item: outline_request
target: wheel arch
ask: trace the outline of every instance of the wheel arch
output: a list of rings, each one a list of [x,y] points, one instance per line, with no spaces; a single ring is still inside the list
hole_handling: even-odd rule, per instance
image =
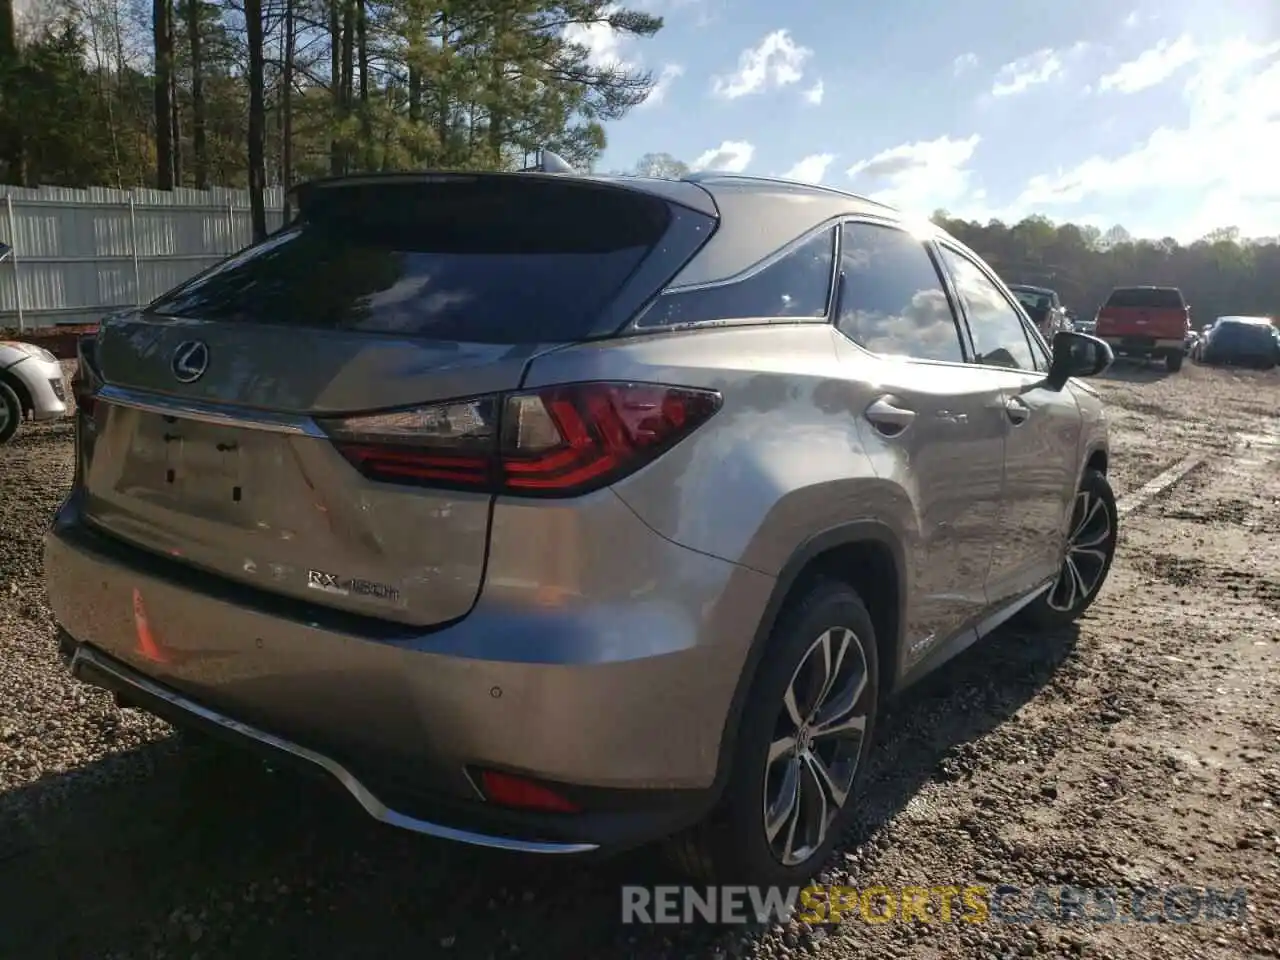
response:
[[[890,525],[876,519],[860,519],[831,527],[806,539],[791,555],[781,569],[757,627],[733,695],[721,739],[714,790],[718,797],[730,776],[741,720],[771,635],[777,623],[817,579],[826,577],[844,582],[860,594],[870,613],[875,630],[882,698],[895,688],[907,598],[906,554],[901,537]]]
[[[17,396],[21,407],[21,411],[24,416],[32,414],[34,407],[34,403],[30,391],[21,378],[12,373],[10,369],[0,370],[0,382],[11,388]]]

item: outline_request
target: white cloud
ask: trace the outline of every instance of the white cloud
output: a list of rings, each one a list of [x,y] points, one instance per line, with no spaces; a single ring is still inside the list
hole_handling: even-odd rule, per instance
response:
[[[670,63],[663,66],[655,80],[649,96],[639,105],[643,107],[652,107],[660,105],[665,99],[667,93],[673,83],[685,73],[684,67],[678,64]]]
[[[1131,29],[1137,26],[1141,20],[1141,15],[1136,9],[1126,16],[1123,22],[1123,26],[1128,29]]]
[[[1031,178],[1016,204],[1020,209],[1069,207],[1090,199],[1112,204],[1131,197],[1157,197],[1152,216],[1160,217],[1165,197],[1194,196],[1201,200],[1195,214],[1171,232],[1180,239],[1193,239],[1218,226],[1235,223],[1247,235],[1271,235],[1280,216],[1280,182],[1276,175],[1276,157],[1280,155],[1280,40],[1263,46],[1241,38],[1205,51],[1184,89],[1189,121],[1183,126],[1161,126],[1133,151],[1111,156],[1094,155],[1073,168]],[[1161,231],[1172,229],[1166,224],[1154,226]]]
[[[621,34],[610,25],[608,18],[620,10],[618,4],[609,4],[602,9],[599,15],[602,19],[589,24],[572,24],[565,28],[563,35],[568,42],[577,44],[585,49],[590,66],[603,69],[644,70],[644,64],[641,57],[632,53],[631,49],[634,39]],[[685,73],[684,67],[678,64],[670,63],[663,66],[656,76],[650,94],[640,105],[652,107],[662,103],[672,83]]]
[[[953,62],[953,71],[955,76],[959,76],[968,71],[978,66],[979,62],[978,56],[975,53],[969,52],[956,57]]]
[[[730,173],[741,173],[748,167],[754,155],[755,147],[750,142],[725,140],[718,147],[705,151],[690,166],[691,170],[698,171],[703,170],[718,171]]]
[[[811,50],[796,43],[787,29],[779,29],[766,35],[756,47],[746,49],[740,54],[736,71],[730,74],[714,77],[712,87],[715,94],[726,99],[734,99],[763,91],[772,87],[780,87],[798,83],[803,77],[803,66],[812,55]]]
[[[1044,48],[1006,64],[997,72],[991,92],[993,96],[999,97],[1019,94],[1034,86],[1046,83],[1062,73],[1064,66],[1062,58],[1058,51],[1051,48]]]
[[[808,155],[802,158],[782,176],[786,179],[814,183],[819,183],[823,182],[827,170],[835,158],[835,154],[825,153]]]
[[[1196,61],[1201,54],[1190,35],[1184,35],[1174,42],[1164,39],[1132,60],[1122,64],[1114,71],[1102,77],[1098,83],[1098,90],[1103,91],[1113,90],[1124,94],[1130,94],[1161,84],[1183,68]]]
[[[623,56],[623,38],[605,19],[589,24],[572,24],[564,29],[564,38],[585,48],[591,65],[602,68],[634,66],[631,62]],[[606,18],[618,9],[615,4],[602,9],[601,16]]]
[[[967,167],[981,139],[975,134],[964,139],[955,139],[945,136],[933,140],[901,144],[854,164],[846,173],[859,184],[871,188],[871,198],[900,207],[904,210],[927,215],[940,206],[956,212],[959,207],[981,201],[984,194],[971,188],[971,170]]]
[[[816,105],[821,103],[824,97],[825,89],[823,80],[819,79],[812,87],[803,92],[803,97],[807,104]]]

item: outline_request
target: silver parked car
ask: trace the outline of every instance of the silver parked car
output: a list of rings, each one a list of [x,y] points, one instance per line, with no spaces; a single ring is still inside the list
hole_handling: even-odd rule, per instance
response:
[[[1049,349],[988,265],[945,233],[863,198],[819,187],[709,173],[678,181],[522,173],[375,176],[315,182],[298,191],[298,221],[132,314],[110,318],[82,349],[76,481],[46,540],[47,586],[74,674],[150,711],[328,771],[378,820],[432,836],[517,851],[564,855],[666,840],[683,866],[703,876],[791,884],[813,875],[846,825],[881,703],[1017,614],[1041,628],[1068,624],[1090,605],[1107,575],[1118,533],[1104,414],[1096,393],[1073,378],[1099,373],[1111,360],[1105,343],[1067,332]]]
[[[36,421],[54,420],[67,414],[65,385],[61,365],[54,355],[39,345],[22,341],[0,340],[0,446],[12,439],[27,416]]]

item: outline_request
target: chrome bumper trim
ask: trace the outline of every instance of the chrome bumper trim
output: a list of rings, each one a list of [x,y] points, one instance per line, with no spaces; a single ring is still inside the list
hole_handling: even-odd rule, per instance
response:
[[[98,390],[97,397],[99,401],[140,411],[216,425],[319,438],[326,436],[311,418],[303,415],[271,412],[133,390],[111,385],[104,385]]]
[[[77,646],[71,660],[71,673],[78,678],[82,667],[87,666],[195,716],[264,745],[317,765],[337,780],[373,818],[388,825],[427,836],[459,843],[519,853],[538,854],[582,854],[598,850],[598,844],[590,843],[523,840],[482,834],[425,821],[388,808],[349,771],[333,759],[209,709],[153,682],[139,674],[104,659],[82,644]]]

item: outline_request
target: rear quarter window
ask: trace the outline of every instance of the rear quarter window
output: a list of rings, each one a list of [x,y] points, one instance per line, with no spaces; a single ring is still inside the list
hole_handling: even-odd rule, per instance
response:
[[[658,297],[634,325],[638,330],[734,320],[765,319],[819,320],[828,316],[834,265],[835,231],[833,227],[814,235],[742,278],[687,290],[672,290]]]

